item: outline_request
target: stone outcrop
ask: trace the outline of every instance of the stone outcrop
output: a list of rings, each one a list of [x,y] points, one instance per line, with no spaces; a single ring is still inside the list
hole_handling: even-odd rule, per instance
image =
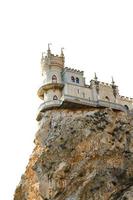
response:
[[[92,200],[133,200],[133,118],[125,113],[118,111],[113,111],[109,109],[74,109],[76,110],[68,109],[55,109],[43,113],[42,119],[39,123],[39,129],[36,135],[35,142],[35,149],[34,149],[25,172],[21,179],[20,183],[16,189],[14,197],[14,200]]]

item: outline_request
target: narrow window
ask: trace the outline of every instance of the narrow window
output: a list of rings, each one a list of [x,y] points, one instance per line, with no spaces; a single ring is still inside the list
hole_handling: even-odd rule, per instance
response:
[[[129,107],[126,105],[123,106],[127,109],[125,110],[129,110]]]
[[[57,79],[56,75],[53,75],[52,78],[52,83],[57,83]]]
[[[55,94],[53,97],[53,100],[58,100],[58,98]]]
[[[77,89],[78,95],[79,93],[79,89]]]
[[[72,75],[71,78],[72,82],[75,82],[75,79]]]
[[[80,78],[76,77],[76,83],[79,83],[79,79]]]
[[[109,97],[107,96],[105,97],[106,101],[110,101]]]

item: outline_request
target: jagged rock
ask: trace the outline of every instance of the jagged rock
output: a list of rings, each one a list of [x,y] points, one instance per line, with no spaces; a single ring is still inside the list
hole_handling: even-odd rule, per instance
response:
[[[39,129],[36,135],[35,142],[36,146],[30,158],[29,163],[19,185],[15,191],[14,200],[92,200],[133,200],[133,118],[125,113],[118,111],[113,111],[109,109],[86,109],[79,109],[75,110],[63,109],[57,109],[45,112],[39,124]]]

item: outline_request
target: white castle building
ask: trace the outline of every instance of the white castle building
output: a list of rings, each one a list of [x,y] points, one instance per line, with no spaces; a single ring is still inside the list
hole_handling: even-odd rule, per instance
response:
[[[38,89],[38,95],[43,101],[39,108],[38,117],[37,115],[37,120],[41,120],[41,113],[49,109],[61,107],[62,108],[67,108],[88,107],[109,107],[113,109],[131,112],[133,108],[133,98],[123,97],[125,96],[120,96],[118,88],[115,84],[113,78],[111,84],[98,81],[96,73],[94,79],[91,80],[88,86],[85,81],[84,72],[74,69],[69,68],[64,66],[65,60],[64,54],[61,48],[61,55],[55,55],[51,53],[50,46],[48,45],[47,55],[44,56],[44,53],[42,53],[41,64],[42,70],[43,82],[42,86]]]

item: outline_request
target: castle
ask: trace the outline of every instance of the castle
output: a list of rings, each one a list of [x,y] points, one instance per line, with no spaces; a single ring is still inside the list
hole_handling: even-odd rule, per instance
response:
[[[61,55],[56,55],[52,54],[50,49],[50,45],[48,45],[47,55],[44,56],[44,53],[42,53],[41,64],[42,70],[43,82],[42,86],[38,89],[38,95],[44,102],[40,105],[37,117],[37,121],[41,119],[41,113],[48,109],[56,108],[60,107],[67,108],[86,107],[84,106],[91,107],[109,107],[113,109],[127,112],[131,112],[133,108],[133,98],[124,97],[119,94],[118,86],[116,86],[113,78],[111,84],[98,81],[96,73],[94,79],[90,80],[90,85],[87,85],[85,81],[84,72],[74,69],[69,68],[64,66],[65,60],[63,49],[61,49]]]

